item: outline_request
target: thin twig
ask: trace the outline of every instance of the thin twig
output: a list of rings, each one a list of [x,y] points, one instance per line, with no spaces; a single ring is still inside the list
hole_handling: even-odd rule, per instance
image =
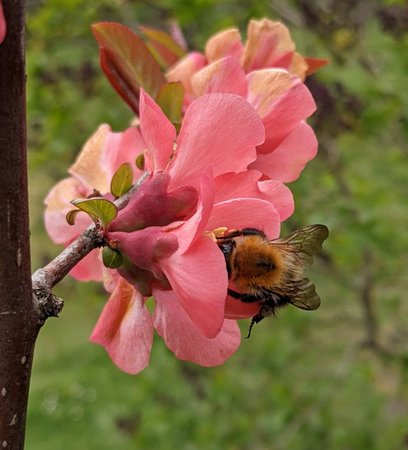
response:
[[[94,225],[92,225],[68,246],[54,259],[44,267],[39,269],[32,274],[33,296],[34,304],[37,308],[39,319],[39,325],[43,325],[48,317],[57,317],[61,311],[63,306],[63,301],[52,293],[52,288],[57,284],[86,256],[93,250],[104,245],[104,238],[99,228]],[[134,193],[139,190],[144,181],[151,175],[147,172],[139,178],[130,190],[114,202],[119,211],[126,207]]]

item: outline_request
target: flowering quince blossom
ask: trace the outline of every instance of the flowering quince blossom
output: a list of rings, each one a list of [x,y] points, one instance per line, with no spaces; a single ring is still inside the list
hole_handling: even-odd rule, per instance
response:
[[[311,127],[304,122],[315,110],[316,106],[311,94],[300,78],[294,73],[293,67],[307,67],[306,60],[294,52],[294,45],[286,27],[280,23],[264,19],[259,21],[251,21],[248,28],[248,39],[244,47],[237,29],[231,29],[218,34],[208,41],[204,55],[195,52],[187,55],[170,69],[166,76],[169,81],[181,81],[185,89],[185,106],[198,97],[212,92],[232,93],[244,97],[258,113],[262,119],[265,129],[266,137],[262,145],[257,146],[257,158],[249,167],[259,170],[268,178],[288,182],[296,180],[308,161],[314,158],[317,152],[317,141]],[[302,73],[307,73],[305,68]]]
[[[262,228],[271,238],[279,236],[280,222],[293,213],[293,200],[289,189],[279,181],[262,179],[262,172],[248,168],[257,158],[256,148],[265,140],[265,129],[260,116],[246,100],[235,94],[209,93],[192,102],[186,110],[179,134],[154,101],[142,89],[140,100],[140,127],[127,129],[124,133],[112,133],[107,126],[102,126],[86,145],[70,172],[72,176],[55,187],[47,198],[46,225],[51,236],[56,242],[67,244],[87,225],[84,219],[68,232],[62,220],[68,208],[66,203],[74,197],[88,195],[94,189],[106,195],[109,179],[122,162],[131,161],[144,150],[145,168],[150,175],[105,231],[105,239],[122,253],[125,262],[116,270],[106,270],[105,285],[111,294],[90,339],[104,346],[114,362],[124,371],[136,374],[148,364],[154,328],[178,358],[208,366],[219,365],[235,352],[240,342],[240,333],[235,319],[252,316],[258,307],[227,299],[228,280],[224,257],[211,235],[219,227],[234,228],[253,227]],[[89,260],[72,275],[83,279],[101,279],[102,267],[93,256],[93,267],[89,270]],[[151,295],[155,300],[155,309],[152,316],[144,304]],[[135,180],[143,173],[137,172]]]

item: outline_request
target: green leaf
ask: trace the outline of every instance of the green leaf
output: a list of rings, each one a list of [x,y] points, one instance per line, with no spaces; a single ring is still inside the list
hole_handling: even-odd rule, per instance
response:
[[[101,66],[107,77],[114,88],[133,110],[137,115],[139,111],[138,101],[141,87],[150,95],[155,98],[160,88],[165,82],[164,74],[162,73],[159,65],[144,42],[126,26],[116,23],[103,22],[92,25],[92,30],[95,37],[101,48]]]
[[[132,187],[133,179],[133,170],[130,163],[124,163],[118,168],[113,177],[111,181],[110,190],[112,194],[116,197],[120,197],[125,193]]]
[[[95,222],[95,218],[99,219],[105,228],[117,215],[118,210],[114,203],[104,198],[91,198],[89,199],[79,199],[71,201],[71,203],[82,211],[86,212]]]
[[[105,246],[103,249],[102,253],[102,257],[104,265],[109,268],[115,269],[119,267],[123,264],[123,255],[118,251],[111,248],[112,247]]]
[[[162,67],[166,69],[175,63],[187,53],[170,35],[165,32],[143,26],[140,29],[148,39],[147,45],[153,55]]]
[[[144,153],[142,153],[138,155],[135,161],[135,163],[136,167],[140,170],[144,170],[145,164],[145,158]]]
[[[177,130],[179,130],[181,124],[182,116],[182,112],[184,92],[184,88],[181,82],[169,82],[162,86],[158,94],[156,101],[163,111],[169,120],[176,126]]]

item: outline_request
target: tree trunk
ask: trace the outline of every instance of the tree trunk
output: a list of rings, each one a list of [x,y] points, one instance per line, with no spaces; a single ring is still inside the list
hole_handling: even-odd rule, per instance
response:
[[[25,73],[24,42],[24,0],[2,0],[7,26],[7,35],[0,47],[0,449],[23,449],[29,384],[34,346],[39,329],[36,309],[32,299],[29,241],[29,229],[27,183]]]

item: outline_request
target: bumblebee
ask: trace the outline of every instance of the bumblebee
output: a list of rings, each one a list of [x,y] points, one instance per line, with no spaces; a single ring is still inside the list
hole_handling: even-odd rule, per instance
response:
[[[217,236],[217,243],[224,255],[229,279],[235,289],[228,289],[228,295],[243,302],[259,302],[260,306],[258,313],[252,319],[246,339],[250,337],[253,325],[258,323],[265,317],[275,315],[277,309],[290,304],[305,310],[316,310],[320,305],[320,298],[316,292],[314,284],[304,275],[304,268],[313,263],[313,256],[321,250],[322,244],[329,234],[327,226],[322,225],[310,225],[294,232],[285,237],[273,240],[269,240],[264,232],[255,228],[245,228],[241,230],[233,230],[225,233],[221,236]]]

